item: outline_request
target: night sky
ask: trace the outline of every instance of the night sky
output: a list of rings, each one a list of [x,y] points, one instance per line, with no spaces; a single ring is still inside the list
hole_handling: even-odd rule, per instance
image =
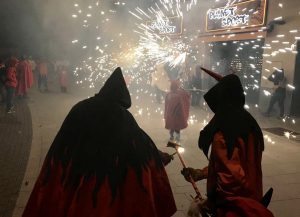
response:
[[[19,55],[25,54],[39,57],[60,56],[73,55],[73,54],[70,42],[76,31],[77,31],[71,16],[73,6],[74,2],[78,2],[82,4],[89,4],[89,0],[35,0],[0,0],[0,24],[1,28],[0,37],[0,51],[2,50],[13,49],[18,50]],[[143,5],[153,3],[153,0],[133,0],[126,3],[132,6]],[[119,11],[119,22],[125,22],[122,24],[127,24],[126,17],[130,17],[127,10]],[[115,9],[114,0],[110,0],[106,2],[102,2],[103,6]]]
[[[36,32],[43,32],[42,24],[39,22],[41,21],[34,6],[32,1],[28,0],[6,0],[0,2],[1,13],[0,14],[0,24],[1,28],[0,41],[0,46],[3,48],[18,48],[27,50],[31,50],[32,48],[37,46],[42,38],[43,37]]]
[[[57,53],[63,53],[67,50],[64,44],[68,39],[67,33],[69,33],[68,28],[68,13],[64,12],[64,4],[72,2],[68,0],[63,3],[58,3],[61,1],[54,0],[50,1],[46,0],[2,0],[0,3],[0,24],[1,28],[0,39],[0,49],[4,50],[7,49],[14,49],[18,50],[19,54],[25,54],[37,56],[42,56],[49,55],[49,47],[54,45],[58,48]],[[62,31],[63,27],[65,31]]]
[[[0,0],[0,24],[1,28],[0,33],[0,54],[3,53],[3,50],[12,49],[18,50],[19,55],[25,54],[37,57],[54,57],[61,56],[57,58],[75,55],[74,49],[70,43],[75,35],[80,35],[78,28],[75,24],[71,16],[74,2],[80,3],[81,5],[90,4],[93,0],[47,0]],[[133,8],[137,6],[142,8],[146,8],[154,4],[158,0],[124,0],[127,6],[117,10],[116,19],[117,24],[114,31],[126,33],[126,31],[131,31],[132,27],[127,24],[136,22],[128,12],[129,8]],[[117,8],[115,4],[116,0],[101,1],[101,3],[105,7],[116,11]],[[110,37],[110,35],[105,33],[103,36]],[[125,29],[119,29],[119,27],[123,27]],[[78,52],[76,55],[79,56]]]

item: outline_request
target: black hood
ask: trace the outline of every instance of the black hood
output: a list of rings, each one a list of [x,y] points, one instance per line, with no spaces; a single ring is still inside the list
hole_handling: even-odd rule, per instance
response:
[[[106,101],[113,102],[115,102],[119,104],[127,109],[131,107],[131,98],[128,90],[120,67],[119,67],[115,69],[115,70],[105,83],[104,85],[99,92],[95,97],[100,98]]]
[[[216,114],[209,123],[200,133],[198,144],[200,149],[202,150],[207,157],[209,148],[213,140],[214,135],[220,130],[223,134],[226,142],[228,153],[228,158],[231,158],[233,149],[237,139],[242,138],[247,145],[249,133],[253,133],[256,139],[255,146],[263,150],[264,146],[263,135],[261,130],[255,119],[251,115],[251,114],[244,109],[245,99],[244,91],[241,83],[239,77],[233,74],[231,74],[224,77],[203,96],[211,110]]]
[[[219,110],[221,110],[225,107],[232,107],[240,109],[244,107],[245,101],[245,97],[243,88],[239,78],[235,74],[231,74],[224,77],[213,87],[204,95],[204,98],[211,110],[215,113]]]
[[[134,170],[142,188],[143,184],[142,172],[147,167],[150,162],[154,162],[159,170],[164,168],[159,153],[154,143],[148,135],[139,127],[131,113],[127,110],[131,105],[130,95],[127,88],[120,68],[117,68],[112,74],[98,94],[93,97],[84,100],[76,104],[71,110],[67,116],[53,142],[48,153],[44,164],[47,169],[47,174],[44,180],[46,185],[49,180],[49,176],[53,175],[51,169],[53,165],[62,165],[64,175],[60,178],[66,186],[80,187],[80,179],[88,180],[92,177],[97,177],[92,199],[95,207],[97,204],[97,194],[100,187],[107,177],[110,186],[112,195],[114,199],[119,189],[124,183],[129,167]]]

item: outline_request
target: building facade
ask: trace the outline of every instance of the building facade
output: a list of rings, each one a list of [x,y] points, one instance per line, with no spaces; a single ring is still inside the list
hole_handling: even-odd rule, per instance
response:
[[[237,73],[241,79],[245,89],[247,101],[249,105],[253,105],[260,108],[261,111],[265,111],[268,105],[271,96],[273,85],[267,78],[276,70],[283,68],[287,79],[287,96],[285,102],[285,115],[299,115],[300,87],[299,73],[300,67],[299,57],[300,23],[300,1],[288,0],[284,1],[272,0],[259,0],[229,1],[223,1],[207,3],[207,1],[202,1],[198,10],[206,13],[200,13],[200,21],[199,14],[189,19],[197,20],[195,17],[198,16],[198,30],[197,28],[198,36],[194,46],[197,46],[200,52],[198,59],[199,64],[213,69],[225,75],[231,73]],[[188,25],[188,21],[185,21],[185,25]]]

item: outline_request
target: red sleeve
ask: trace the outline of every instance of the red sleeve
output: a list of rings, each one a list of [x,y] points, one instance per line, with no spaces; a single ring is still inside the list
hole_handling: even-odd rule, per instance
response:
[[[208,166],[207,166],[203,168],[202,169],[203,176],[207,178],[208,176]]]
[[[212,146],[209,173],[215,183],[214,187],[219,199],[224,199],[228,197],[237,196],[248,197],[259,201],[262,197],[262,185],[261,162],[256,160],[259,157],[255,157],[254,150],[248,147],[254,147],[253,141],[251,140],[252,136],[249,136],[249,144],[245,144],[243,140],[239,138],[235,145],[231,159],[228,159],[227,154],[227,148],[225,140],[222,133],[220,132],[214,136],[214,138]]]
[[[6,76],[7,78],[7,82],[5,83],[9,86],[16,87],[17,85],[16,73],[16,69],[11,67],[10,66],[7,70]]]

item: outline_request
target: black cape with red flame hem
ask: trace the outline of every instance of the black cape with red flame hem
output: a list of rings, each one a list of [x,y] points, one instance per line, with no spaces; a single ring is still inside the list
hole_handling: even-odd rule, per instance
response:
[[[75,105],[67,116],[62,126],[53,142],[44,162],[42,169],[30,197],[22,217],[151,217],[170,217],[176,212],[176,208],[170,185],[157,148],[149,136],[140,128],[131,114],[127,109],[131,106],[131,99],[120,68],[117,68],[105,84],[98,94]]]
[[[207,185],[207,193],[209,204],[211,204],[215,217],[273,217],[273,215],[261,202],[263,196],[262,173],[261,164],[264,147],[263,135],[261,129],[256,121],[250,113],[244,109],[245,101],[244,91],[239,77],[233,74],[224,77],[203,96],[208,105],[215,114],[212,119],[205,128],[201,131],[198,145],[208,157],[209,147],[211,151],[209,159]]]

